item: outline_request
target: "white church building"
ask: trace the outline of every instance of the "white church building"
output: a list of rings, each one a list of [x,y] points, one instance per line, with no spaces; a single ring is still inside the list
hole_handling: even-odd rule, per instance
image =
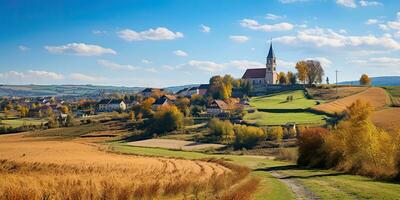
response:
[[[273,85],[278,84],[278,74],[276,70],[276,59],[271,42],[267,58],[266,59],[266,68],[261,68],[247,69],[243,76],[242,75],[242,80],[245,80],[250,82],[255,88],[260,87],[262,87],[268,85]]]

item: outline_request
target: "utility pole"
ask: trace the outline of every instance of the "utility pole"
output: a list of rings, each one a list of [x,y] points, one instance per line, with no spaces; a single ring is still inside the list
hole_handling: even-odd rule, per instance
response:
[[[336,93],[338,93],[338,72],[340,71],[336,70],[335,72],[336,76]]]

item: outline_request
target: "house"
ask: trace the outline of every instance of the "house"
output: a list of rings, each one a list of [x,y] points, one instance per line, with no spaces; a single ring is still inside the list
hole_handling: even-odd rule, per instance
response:
[[[243,76],[242,75],[242,80],[246,81],[250,83],[254,86],[256,87],[268,85],[278,84],[278,74],[276,70],[276,59],[272,45],[272,42],[271,42],[268,55],[266,59],[266,68],[261,68],[247,69]]]
[[[153,93],[159,93],[164,92],[164,89],[154,88],[147,88],[143,90],[142,89],[141,94],[144,95],[142,96],[146,98],[150,97]]]
[[[170,100],[165,96],[159,98],[153,103],[152,108],[153,110],[157,110],[160,107],[167,105],[172,104],[172,101]]]
[[[126,110],[127,107],[125,103],[122,99],[102,99],[98,104],[98,110],[103,112],[118,111],[122,111]]]
[[[198,88],[198,94],[201,95],[206,95],[208,91],[209,87],[209,84],[201,84]]]
[[[224,113],[225,114],[229,114],[230,112],[228,105],[223,101],[221,100],[214,100],[209,104],[208,105],[206,109],[208,115],[209,114],[214,116],[219,115]]]

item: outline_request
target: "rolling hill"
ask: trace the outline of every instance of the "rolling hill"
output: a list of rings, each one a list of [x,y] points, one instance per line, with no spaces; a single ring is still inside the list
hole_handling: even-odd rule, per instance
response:
[[[381,77],[372,77],[371,80],[371,84],[374,86],[400,86],[400,76],[383,76]],[[353,81],[349,81],[341,82],[338,84],[345,85],[359,85],[359,81],[357,80]]]

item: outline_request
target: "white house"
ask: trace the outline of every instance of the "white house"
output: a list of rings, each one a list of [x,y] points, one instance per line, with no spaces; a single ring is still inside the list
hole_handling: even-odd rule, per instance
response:
[[[98,104],[98,110],[101,111],[105,112],[116,111],[122,111],[126,110],[127,106],[123,100],[121,99],[102,99]]]

